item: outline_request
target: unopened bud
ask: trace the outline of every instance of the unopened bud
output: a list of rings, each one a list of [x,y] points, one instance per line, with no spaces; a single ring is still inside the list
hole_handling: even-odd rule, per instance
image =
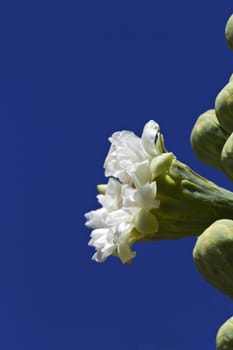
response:
[[[233,273],[233,220],[222,219],[215,222],[206,229],[198,238],[193,253],[194,261],[197,269],[200,273],[207,281],[209,283],[222,292],[233,298],[233,281],[232,277]]]
[[[215,102],[215,107],[216,115],[220,124],[222,127],[224,129],[230,133],[233,131],[233,84],[232,79],[220,92],[217,96]]]
[[[217,350],[229,350],[233,349],[233,317],[230,317],[219,329],[216,338],[216,342]]]
[[[222,164],[224,169],[224,171],[230,179],[233,179],[233,133],[232,133],[227,140],[223,147],[221,155]]]
[[[233,15],[231,15],[226,24],[225,31],[225,33],[227,44],[229,48],[229,49],[233,50]]]
[[[229,135],[220,125],[217,118],[214,110],[209,110],[202,114],[197,120],[193,128],[191,135],[191,142],[193,150],[198,159],[207,165],[218,169],[222,169],[221,158],[221,152],[224,145]]]

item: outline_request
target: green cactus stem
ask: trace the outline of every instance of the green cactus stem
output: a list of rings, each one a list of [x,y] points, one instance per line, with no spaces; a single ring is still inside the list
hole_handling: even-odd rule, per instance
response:
[[[220,125],[216,116],[215,112],[216,111],[212,109],[200,115],[195,124],[192,131],[190,139],[193,150],[198,159],[207,165],[218,169],[222,171],[221,154],[222,149],[229,135]]]
[[[226,24],[225,31],[225,33],[227,44],[230,50],[233,50],[233,15],[231,15]]]
[[[224,171],[228,177],[232,180],[233,180],[233,132],[229,137],[224,145],[222,150],[221,157],[222,164]]]
[[[231,80],[219,93],[216,98],[215,103],[215,109],[217,118],[219,122],[223,129],[230,133],[233,132],[233,81]]]
[[[217,350],[232,350],[233,348],[233,317],[231,317],[221,326],[217,334],[216,338],[216,342]]]
[[[233,298],[233,224],[233,220],[223,219],[215,222],[204,231],[197,240],[196,244],[193,251],[194,262],[197,269],[206,281],[222,292]]]

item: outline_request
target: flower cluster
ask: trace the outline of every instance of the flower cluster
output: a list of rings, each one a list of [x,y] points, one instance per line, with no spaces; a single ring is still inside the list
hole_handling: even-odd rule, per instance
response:
[[[167,166],[168,160],[174,157],[171,153],[167,153],[163,145],[162,136],[159,131],[159,125],[153,121],[149,121],[145,126],[141,138],[137,136],[132,132],[128,131],[115,132],[109,139],[111,146],[104,163],[105,174],[109,179],[107,185],[99,187],[100,192],[104,192],[97,196],[98,202],[103,206],[99,209],[84,214],[87,220],[86,226],[93,228],[91,235],[90,245],[96,248],[96,252],[92,258],[99,262],[103,262],[109,255],[117,255],[123,263],[130,262],[135,255],[135,252],[131,251],[131,247],[134,242],[141,239],[145,236],[158,231],[158,223],[156,218],[150,211],[155,208],[159,208],[160,202],[156,199],[157,189],[157,185],[155,179]]]

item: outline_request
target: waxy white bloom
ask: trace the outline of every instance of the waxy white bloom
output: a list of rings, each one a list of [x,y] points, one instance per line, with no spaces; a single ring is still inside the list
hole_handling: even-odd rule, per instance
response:
[[[136,254],[130,250],[134,241],[146,239],[152,234],[158,231],[159,224],[154,214],[150,210],[159,207],[159,202],[156,198],[157,191],[156,178],[162,173],[166,172],[169,168],[171,163],[174,158],[174,154],[166,152],[163,142],[163,138],[159,131],[159,125],[155,122],[151,120],[145,126],[141,138],[129,131],[123,131],[114,133],[110,139],[111,146],[104,164],[105,171],[105,175],[113,177],[109,179],[108,184],[99,186],[99,190],[101,194],[97,196],[99,202],[103,207],[90,212],[85,215],[87,219],[86,225],[92,228],[91,239],[88,244],[97,248],[93,259],[100,262],[105,260],[109,255],[118,255],[122,262],[129,262]]]
[[[154,157],[160,158],[162,153],[157,144],[157,140],[159,132],[159,125],[155,122],[151,120],[145,126],[141,138],[140,138],[132,132],[126,131],[115,132],[109,139],[111,146],[104,163],[105,173],[106,176],[112,176],[119,179],[124,184],[128,183],[137,187],[152,181],[152,175],[150,167],[151,162]]]
[[[96,249],[93,259],[99,262],[103,262],[109,255],[117,255],[123,263],[128,262],[135,256],[135,252],[131,252],[131,245],[138,239],[143,236],[144,232],[139,232],[135,230],[137,217],[141,215],[142,210],[152,216],[149,212],[152,208],[159,208],[159,201],[155,199],[157,190],[155,182],[146,184],[137,189],[132,187],[128,184],[124,185],[114,179],[110,178],[106,188],[105,194],[97,196],[99,202],[102,206],[102,208],[90,212],[85,215],[87,219],[86,226],[93,228],[89,245],[94,246]],[[153,229],[158,228],[156,217],[152,219],[157,223],[153,227]]]

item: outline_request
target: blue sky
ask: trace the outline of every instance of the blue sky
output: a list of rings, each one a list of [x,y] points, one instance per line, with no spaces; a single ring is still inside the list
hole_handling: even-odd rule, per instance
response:
[[[137,256],[130,267],[113,258],[101,265],[90,260],[94,250],[87,246],[90,231],[84,225],[83,213],[96,208],[96,184],[104,182],[103,162],[109,147],[107,139],[116,130],[129,129],[140,135],[144,124],[152,118],[160,124],[168,149],[176,154],[177,158],[221,186],[231,189],[232,185],[223,174],[201,164],[192,153],[188,137],[196,118],[207,109],[213,108],[216,95],[227,82],[232,72],[233,54],[227,48],[224,35],[225,23],[233,11],[233,5],[226,1],[102,1],[4,1],[0,6],[0,146],[1,171],[0,250],[0,323],[1,327],[0,348],[6,350],[60,350],[65,349],[159,350],[214,349],[216,329],[233,313],[232,302],[205,282],[194,268],[192,254],[195,238],[136,245]]]

